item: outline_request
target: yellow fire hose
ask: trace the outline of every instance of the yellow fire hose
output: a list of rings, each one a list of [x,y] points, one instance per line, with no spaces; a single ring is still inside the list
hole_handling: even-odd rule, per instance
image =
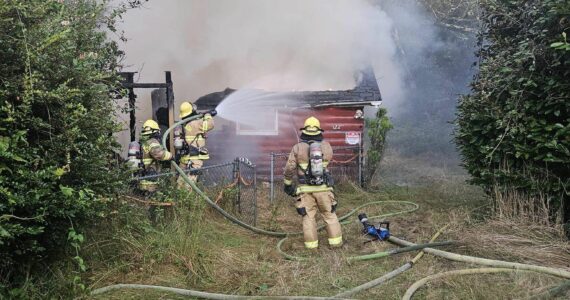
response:
[[[410,261],[406,263],[400,267],[380,277],[356,287],[344,292],[338,294],[333,297],[337,299],[345,297],[350,297],[358,293],[383,284],[399,275],[404,272],[412,268],[417,261],[422,258],[424,252],[423,250],[418,254]],[[437,231],[432,237],[428,243],[434,243],[435,241],[448,226],[448,224]]]
[[[430,281],[445,277],[451,276],[466,275],[481,274],[502,273],[515,272],[520,271],[515,269],[501,268],[476,268],[474,269],[465,269],[449,271],[431,275],[417,281],[410,286],[402,298],[402,300],[410,300],[415,292],[424,285]]]
[[[570,272],[562,269],[526,264],[495,260],[463,255],[453,253],[431,248],[424,248],[423,251],[430,254],[454,261],[462,262],[487,266],[494,267],[538,272],[555,276],[570,279]],[[401,246],[411,246],[415,244],[395,237],[390,237],[389,241]]]
[[[269,300],[267,299],[276,300],[321,300],[332,299],[328,297],[294,296],[245,296],[226,294],[213,293],[184,289],[160,286],[152,285],[130,284],[117,284],[97,289],[91,292],[92,295],[98,295],[112,290],[123,289],[141,289],[148,290],[148,289],[174,293],[179,295],[195,297],[204,299],[223,300],[241,300],[258,299]]]

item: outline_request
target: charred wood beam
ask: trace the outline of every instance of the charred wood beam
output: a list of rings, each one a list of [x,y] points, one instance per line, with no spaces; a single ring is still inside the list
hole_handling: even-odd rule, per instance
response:
[[[130,122],[129,121],[130,141],[136,141],[136,118],[135,109],[136,95],[134,92],[132,85],[134,82],[134,76],[135,72],[121,72],[118,74],[126,79],[120,83],[124,88],[128,89],[128,102]]]
[[[174,123],[174,101],[173,84],[172,80],[171,73],[170,71],[165,71],[165,79],[166,83],[164,84],[166,89],[166,95],[168,107],[169,121],[169,127],[172,127]],[[171,153],[174,153],[174,137],[171,133],[169,139],[169,146]]]
[[[165,83],[134,83],[134,74],[137,72],[119,72],[118,74],[125,79],[121,83],[124,89],[128,89],[130,121],[129,124],[131,142],[136,139],[136,126],[135,109],[136,95],[134,92],[134,88],[153,89],[166,89],[169,113],[169,127],[174,123],[174,102],[173,85],[170,71],[166,71]],[[171,137],[169,145],[173,145],[172,136]]]
[[[136,140],[136,114],[135,109],[136,95],[133,88],[129,88],[128,91],[129,91],[128,95],[129,101],[128,99],[129,110],[130,120],[129,124],[130,134],[130,138],[131,142]],[[131,73],[127,75],[127,80],[129,83],[133,83],[134,79],[134,73]]]

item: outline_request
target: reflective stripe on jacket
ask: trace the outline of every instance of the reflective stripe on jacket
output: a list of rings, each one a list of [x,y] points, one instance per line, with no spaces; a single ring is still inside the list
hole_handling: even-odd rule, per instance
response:
[[[160,171],[160,166],[159,161],[166,161],[172,159],[172,155],[170,152],[163,148],[159,141],[155,138],[151,138],[142,142],[143,162],[146,171],[153,171],[157,172]]]
[[[180,158],[180,163],[185,165],[189,163],[192,160],[206,160],[210,158],[209,155],[210,154],[197,154],[199,155],[195,155],[189,156],[191,155],[185,155]]]
[[[185,140],[188,145],[195,148],[199,149],[206,146],[206,133],[210,131],[214,128],[214,121],[211,115],[206,114],[203,118],[194,120],[187,123],[184,128],[185,136]],[[209,155],[205,154],[198,155],[193,155],[184,159],[197,159],[204,160],[209,159]]]
[[[327,191],[333,191],[333,187],[330,187],[325,184],[319,185],[310,185],[302,184],[297,187],[296,192],[297,194],[306,193],[324,192]]]

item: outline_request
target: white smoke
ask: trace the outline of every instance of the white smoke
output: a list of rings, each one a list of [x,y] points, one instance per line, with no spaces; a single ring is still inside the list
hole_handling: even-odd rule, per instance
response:
[[[449,70],[432,54],[451,53],[449,57],[459,69],[469,67],[472,52],[459,53],[460,45],[444,42],[440,37],[441,32],[434,24],[433,18],[415,0],[164,0],[149,0],[143,7],[127,11],[121,27],[129,41],[122,45],[126,53],[125,70],[140,72],[135,78],[140,82],[164,82],[164,70],[172,71],[176,104],[175,115],[178,115],[178,105],[183,101],[193,101],[206,94],[223,90],[228,87],[236,89],[261,89],[269,91],[330,90],[349,89],[355,86],[355,72],[369,65],[373,66],[385,105],[396,121],[401,115],[412,119],[423,113],[449,122],[453,106],[444,112],[440,110],[428,111],[434,99],[449,98],[465,89],[465,80],[471,75]],[[150,91],[137,90],[137,124],[150,117]],[[260,115],[259,109],[249,109],[228,103],[226,113],[239,113],[244,121],[249,118],[245,113]]]
[[[371,63],[374,67],[384,96],[392,101],[401,96],[400,69],[394,58],[396,50],[392,35],[392,21],[380,7],[366,0],[208,0],[151,0],[142,8],[129,11],[124,18],[123,28],[129,41],[125,45],[127,64],[130,70],[141,70],[140,82],[164,81],[163,70],[172,70],[177,103],[187,99],[194,100],[205,94],[222,90],[227,87],[238,88],[245,86],[270,90],[314,90],[349,89],[355,85],[354,73]]]

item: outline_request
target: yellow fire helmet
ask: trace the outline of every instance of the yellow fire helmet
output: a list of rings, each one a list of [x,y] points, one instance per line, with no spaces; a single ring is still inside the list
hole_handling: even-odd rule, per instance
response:
[[[195,110],[195,105],[187,101],[184,101],[180,106],[180,112],[179,117],[182,119],[192,114]]]
[[[160,130],[160,128],[157,122],[151,119],[144,121],[143,127],[141,133],[141,135],[149,135]]]
[[[304,127],[300,129],[304,134],[313,136],[322,133],[323,131],[320,126],[320,122],[316,117],[312,116],[308,118],[307,118],[304,123]]]

